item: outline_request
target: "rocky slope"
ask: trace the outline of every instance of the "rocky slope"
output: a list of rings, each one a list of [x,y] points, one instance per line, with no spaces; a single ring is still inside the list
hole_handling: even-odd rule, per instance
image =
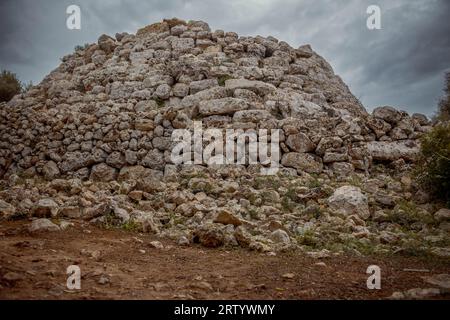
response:
[[[296,49],[272,37],[240,37],[234,32],[212,31],[205,22],[170,19],[140,29],[135,35],[118,34],[113,38],[102,34],[98,41],[63,58],[61,65],[31,90],[0,107],[0,172],[2,188],[0,195],[0,214],[5,219],[28,217],[61,219],[82,219],[95,223],[133,228],[175,239],[182,245],[198,242],[210,247],[225,245],[240,246],[263,251],[298,248],[319,256],[347,250],[361,253],[406,251],[449,256],[450,211],[428,202],[426,193],[418,189],[408,174],[419,151],[418,138],[431,128],[426,116],[408,114],[390,107],[381,107],[368,114],[327,62],[307,45]],[[171,163],[172,135],[173,129],[193,129],[193,121],[202,121],[204,127],[247,129],[281,129],[282,168],[277,176],[259,176],[259,165],[210,167],[199,165],[175,165]],[[34,220],[31,231],[62,229],[46,220]]]

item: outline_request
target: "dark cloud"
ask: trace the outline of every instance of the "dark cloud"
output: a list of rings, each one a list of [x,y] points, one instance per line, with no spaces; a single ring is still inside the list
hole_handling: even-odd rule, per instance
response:
[[[59,64],[59,58],[72,51],[75,45],[94,42],[101,33],[113,34],[123,31],[134,32],[141,27],[164,18],[175,17],[207,21],[213,29],[235,31],[242,35],[273,35],[295,47],[309,42],[317,52],[325,57],[368,109],[381,105],[392,105],[411,112],[421,112],[431,115],[436,109],[436,105],[442,91],[444,74],[450,67],[450,26],[447,16],[450,11],[450,0],[348,0],[344,1],[326,0],[237,0],[217,1],[195,0],[106,0],[38,0],[3,0],[0,4],[0,67],[15,71],[23,81],[38,82]],[[82,31],[70,31],[65,28],[66,8],[71,4],[78,4],[82,10]],[[369,31],[366,27],[366,8],[372,4],[378,4],[382,11],[382,30]]]

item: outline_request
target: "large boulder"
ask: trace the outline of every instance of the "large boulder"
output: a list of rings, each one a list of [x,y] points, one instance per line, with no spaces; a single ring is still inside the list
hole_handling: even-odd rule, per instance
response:
[[[91,171],[90,179],[94,181],[109,182],[115,180],[117,175],[117,171],[116,169],[111,167],[104,163],[100,163],[102,164],[94,165]]]
[[[217,115],[232,114],[237,111],[244,110],[248,108],[247,102],[245,100],[228,97],[228,98],[210,100],[208,101],[204,101],[200,102],[199,109],[199,113],[204,116]]]
[[[223,229],[217,225],[209,223],[210,224],[205,224],[198,227],[193,233],[193,243],[199,243],[205,247],[214,248],[219,247],[223,245],[225,241],[225,235]]]
[[[59,176],[60,175],[60,171],[57,164],[53,161],[49,161],[43,166],[42,171],[42,172],[44,176],[47,180],[51,180]]]
[[[288,136],[286,140],[286,144],[292,151],[300,153],[306,153],[311,152],[315,150],[315,146],[311,141],[307,135],[303,133],[296,133],[298,134],[293,134]]]
[[[38,200],[36,204],[34,206],[32,212],[33,212],[33,216],[40,217],[53,217],[57,216],[58,212],[58,205],[53,199],[49,198],[45,198]]]
[[[443,208],[439,210],[434,214],[435,221],[436,220],[440,222],[445,221],[450,221],[450,209]]]
[[[292,152],[290,153],[285,153],[282,158],[281,163],[283,166],[297,169],[299,171],[303,171],[309,173],[318,173],[322,172],[323,168],[323,164],[321,159],[314,155],[307,153],[296,153]]]
[[[44,218],[40,219],[39,219],[32,221],[32,222],[28,229],[30,233],[49,232],[54,232],[59,231],[62,229],[60,227],[49,220]]]
[[[244,89],[252,91],[259,95],[265,95],[272,92],[276,90],[276,87],[271,84],[260,81],[255,81],[244,79],[231,79],[226,81],[225,82],[225,88],[226,88],[233,91],[237,89]]]
[[[367,197],[362,193],[360,188],[353,186],[344,186],[337,189],[332,196],[328,198],[328,204],[331,210],[334,210],[345,215],[352,215],[356,214],[363,219],[368,219],[370,216],[370,214]]]
[[[269,111],[257,109],[259,110],[244,110],[238,111],[234,114],[233,119],[234,122],[249,122],[256,123],[267,120],[268,120],[274,117],[268,112]]]
[[[143,167],[144,166],[130,166],[126,167],[123,167],[120,171],[118,176],[117,179],[119,182],[126,181],[136,181],[147,178],[148,177],[153,177],[157,179],[161,179],[163,175],[161,171],[159,171]]]
[[[103,35],[99,37],[98,41],[98,45],[101,50],[102,50],[107,54],[113,52],[116,46],[115,41],[114,39],[107,35],[103,34]]]
[[[383,106],[385,107],[379,107],[375,109],[374,108],[373,114],[372,112],[373,117],[381,119],[391,124],[395,124],[399,121],[400,121],[402,116],[400,112],[397,110],[393,108],[388,106]]]
[[[276,243],[287,245],[291,243],[290,238],[286,231],[280,229],[273,231],[271,234],[271,239]]]
[[[214,223],[218,223],[226,225],[231,225],[238,226],[242,225],[242,221],[236,216],[233,213],[226,209],[220,209],[216,214],[216,215],[213,221]]]
[[[204,80],[196,81],[191,82],[189,86],[190,88],[190,94],[194,94],[201,91],[206,90],[213,87],[218,86],[218,82],[217,79],[213,78],[215,79],[208,79]]]
[[[419,145],[415,141],[411,140],[404,141],[396,141],[392,142],[382,141],[372,141],[367,143],[367,149],[374,160],[385,161],[393,161],[397,160],[401,158],[405,160],[411,161],[415,161],[419,155],[420,149]]]

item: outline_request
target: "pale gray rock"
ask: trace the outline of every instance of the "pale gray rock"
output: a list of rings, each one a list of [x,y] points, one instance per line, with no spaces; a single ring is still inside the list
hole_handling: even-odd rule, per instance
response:
[[[415,161],[419,154],[420,150],[419,146],[416,142],[411,140],[405,141],[397,141],[393,142],[379,141],[372,141],[367,143],[367,148],[370,154],[374,160],[387,161],[393,161],[397,160],[401,158],[405,160],[411,161]]]
[[[34,233],[47,232],[54,232],[59,231],[61,230],[59,226],[50,221],[50,220],[42,218],[42,219],[33,220],[28,229],[30,233]]]
[[[156,89],[154,95],[159,98],[165,100],[167,100],[170,96],[171,91],[171,87],[169,85],[165,84],[160,84]]]
[[[57,164],[53,161],[49,161],[43,166],[42,171],[42,172],[45,178],[49,180],[53,179],[59,176],[60,175],[60,171]]]
[[[93,166],[92,171],[91,169],[90,179],[94,181],[108,182],[111,181],[115,180],[117,176],[117,171],[116,169],[111,167],[104,163],[103,163]]]
[[[283,230],[279,229],[274,231],[271,233],[271,238],[275,243],[286,244],[284,245],[290,244],[291,241],[289,235]]]
[[[396,124],[401,118],[401,113],[397,110],[393,108],[388,106],[383,106],[385,107],[379,107],[375,109],[374,110],[372,114],[375,117],[383,120],[391,124]]]
[[[38,200],[35,204],[32,210],[33,212],[33,216],[38,217],[56,217],[58,213],[58,205],[53,199],[49,198],[45,198]]]
[[[296,133],[298,134],[293,134],[288,136],[286,140],[286,145],[294,152],[303,153],[307,153],[311,152],[315,150],[315,146],[311,141],[307,135],[303,133]]]
[[[362,193],[360,188],[353,186],[344,186],[337,189],[333,194],[327,201],[330,208],[335,211],[347,215],[351,215],[355,214],[364,219],[368,219],[370,216],[370,214],[367,197]]]
[[[265,95],[272,92],[276,90],[276,87],[268,83],[267,83],[260,81],[256,81],[244,79],[231,79],[226,81],[225,82],[225,88],[230,89],[228,90],[244,89],[252,91],[259,95]]]
[[[199,109],[199,113],[205,116],[231,114],[237,111],[244,110],[248,108],[247,102],[241,99],[231,98],[224,98],[222,99],[218,99],[200,102]]]
[[[439,210],[438,210],[434,215],[435,220],[439,222],[446,221],[450,221],[450,209],[443,208]]]
[[[190,94],[194,94],[204,90],[210,89],[210,88],[218,86],[218,82],[217,79],[213,78],[214,79],[208,79],[204,80],[196,81],[191,82],[189,86],[190,88]]]
[[[309,173],[318,173],[322,172],[323,168],[322,160],[314,155],[307,153],[296,153],[293,152],[289,153],[285,153],[282,157],[281,164],[286,167],[296,168],[299,171],[303,171]]]

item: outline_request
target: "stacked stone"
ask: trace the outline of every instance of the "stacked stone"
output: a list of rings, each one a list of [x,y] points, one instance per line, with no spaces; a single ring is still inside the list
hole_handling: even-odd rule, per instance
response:
[[[357,170],[367,171],[373,161],[413,161],[418,151],[417,138],[429,129],[428,119],[421,115],[409,116],[390,107],[379,108],[369,115],[328,63],[307,45],[296,49],[272,37],[239,37],[235,32],[211,31],[206,22],[171,19],[140,29],[136,35],[121,33],[113,38],[103,34],[96,43],[63,58],[61,65],[36,86],[0,107],[0,176],[5,178],[18,173],[28,176],[42,175],[48,179],[63,177],[108,181],[115,180],[122,169],[129,167],[142,167],[162,173],[173,168],[170,157],[172,145],[171,136],[174,129],[193,128],[193,120],[202,120],[205,127],[250,129],[282,129],[281,135],[282,165],[294,172],[320,173],[325,170],[341,174]]]

